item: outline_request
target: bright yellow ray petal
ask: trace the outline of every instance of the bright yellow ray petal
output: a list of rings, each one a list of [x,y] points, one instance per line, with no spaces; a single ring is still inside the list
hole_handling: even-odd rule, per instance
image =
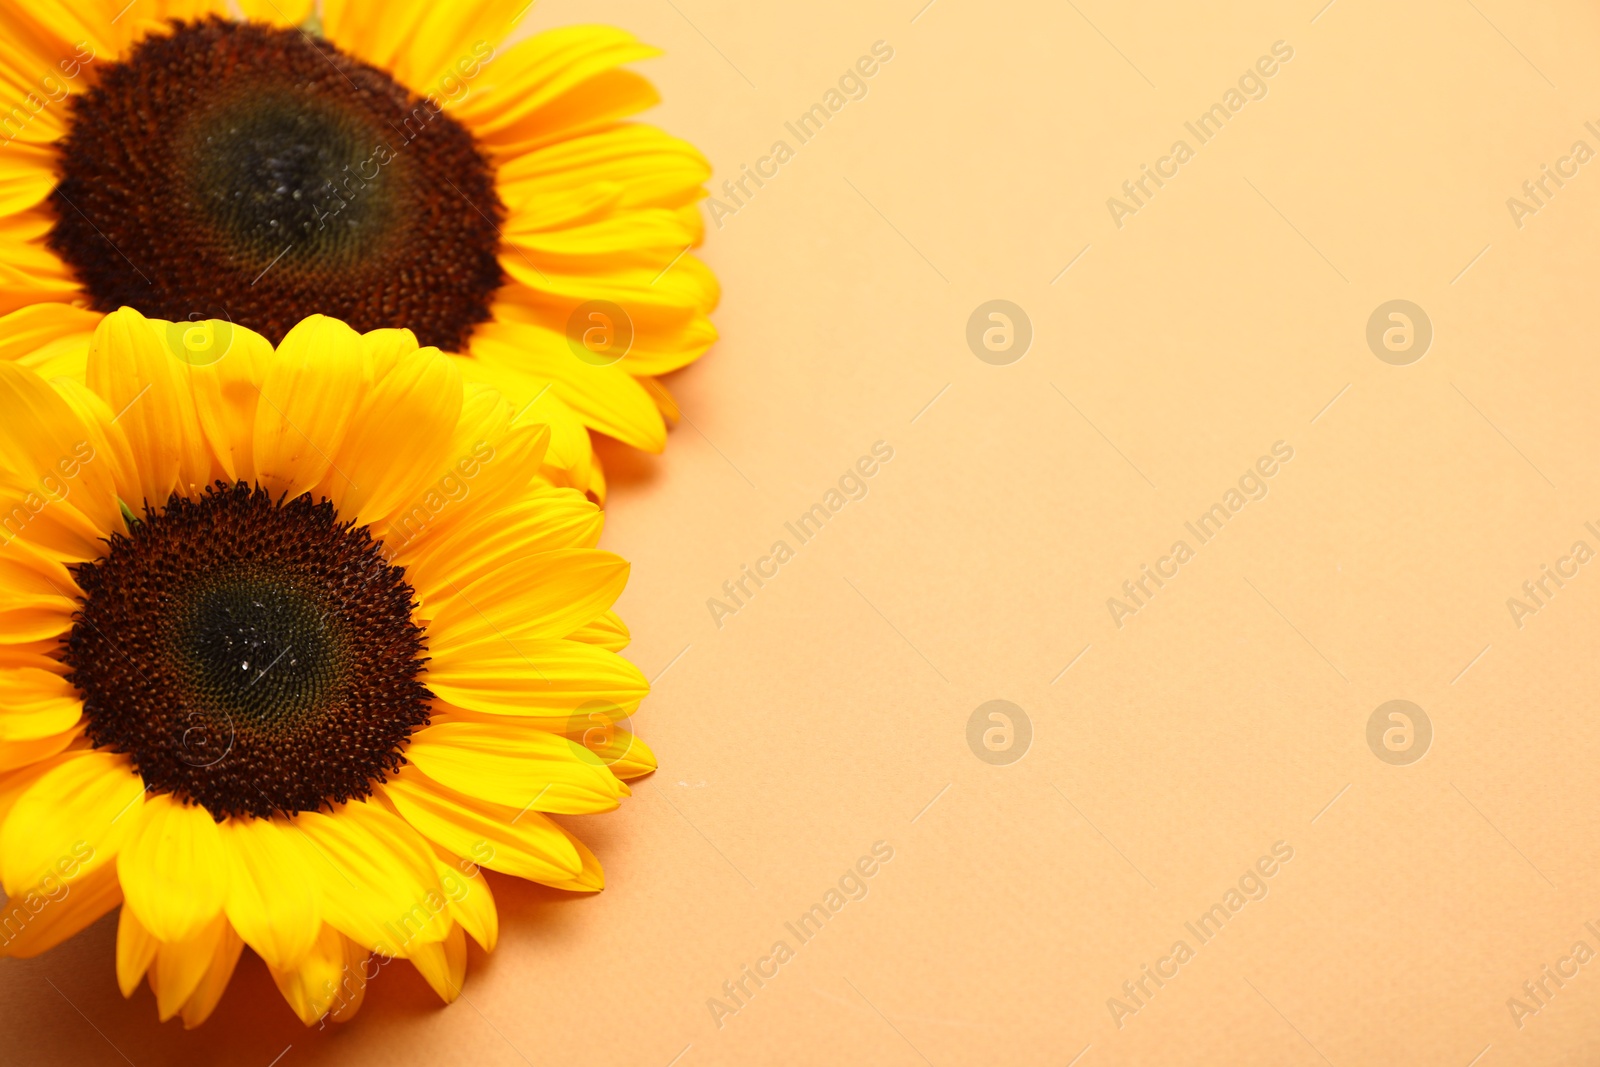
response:
[[[401,328],[386,328],[369,331],[362,335],[362,348],[373,369],[375,380],[380,380],[387,375],[400,363],[401,359],[417,351],[420,347],[412,330]]]
[[[712,171],[704,156],[689,143],[645,123],[623,123],[585,136],[572,138],[502,162],[497,171],[498,188],[509,213],[507,227],[526,232],[601,217],[610,211],[654,207],[677,207],[697,202]],[[607,212],[585,216],[583,192],[605,186]],[[562,197],[573,197],[566,209],[559,206]]]
[[[27,606],[0,610],[0,643],[24,643],[64,634],[71,627],[71,616],[77,605],[67,604],[54,604],[47,606]]]
[[[224,477],[232,481],[255,481],[255,468],[253,451],[255,423],[261,403],[257,383],[273,358],[271,344],[257,333],[222,322],[183,323],[184,329],[200,334],[199,349],[187,345],[184,350],[196,361],[187,368],[199,424]]]
[[[569,879],[544,883],[554,888],[577,892],[600,892],[604,887],[604,874],[598,859],[592,851],[580,840],[563,827],[555,827],[566,837],[578,856],[582,865],[580,871]]]
[[[41,776],[70,757],[65,754],[52,756],[22,768],[0,772],[0,826],[2,826],[14,805]]]
[[[443,941],[416,946],[409,956],[411,963],[446,1004],[453,1003],[460,994],[465,973],[467,958],[465,940],[461,927],[452,924],[449,934]]]
[[[273,979],[284,999],[307,1027],[313,1026],[345,996],[351,976],[348,963],[345,937],[330,924],[323,924],[315,942],[294,966],[287,968],[268,967]]]
[[[631,635],[627,626],[614,611],[608,611],[589,623],[567,635],[571,639],[595,645],[613,652],[620,652],[630,643]]]
[[[451,917],[486,951],[493,951],[498,939],[498,914],[487,878],[480,868],[469,860],[462,859],[435,845],[433,845],[441,885],[448,899]]]
[[[85,359],[94,330],[103,317],[102,313],[63,303],[43,302],[18,309],[0,319],[0,360],[17,362],[47,377],[60,366],[55,362],[68,353]],[[76,369],[80,375],[84,369],[81,364]],[[7,248],[16,247],[7,241]]]
[[[414,734],[405,755],[422,775],[462,795],[517,810],[578,814],[615,810],[626,789],[595,754],[569,738],[521,725],[472,722],[436,723]]]
[[[528,0],[459,0],[454,4],[422,4],[425,17],[396,59],[395,73],[420,94],[440,98],[447,107],[471,97],[475,80],[483,75],[486,65],[495,58],[495,46],[509,36],[532,5]]]
[[[271,25],[293,27],[302,24],[315,8],[315,0],[239,0],[240,8],[245,18],[249,20],[265,22]]]
[[[467,584],[452,583],[424,602],[431,654],[437,658],[447,650],[477,641],[498,639],[515,644],[523,640],[564,637],[609,609],[626,585],[630,566],[619,556],[595,549],[560,549],[512,559]]]
[[[123,899],[114,868],[101,866],[70,883],[53,877],[10,895],[5,907],[0,908],[0,956],[30,958],[48,950],[80,932],[114,908]]]
[[[648,80],[632,71],[616,69],[600,73],[536,109],[519,114],[515,120],[493,129],[474,129],[488,154],[495,158],[513,158],[546,145],[609,127],[659,103],[660,96]]]
[[[230,981],[244,944],[238,934],[224,921],[221,935],[214,948],[212,959],[202,978],[189,998],[183,1005],[179,1012],[185,1030],[197,1028],[211,1015]]]
[[[81,722],[65,732],[34,739],[0,743],[0,772],[13,771],[45,760],[63,752],[76,742],[83,732],[83,725]]]
[[[338,1023],[346,1022],[353,1018],[362,1005],[372,969],[373,954],[347,937],[342,937],[345,963],[340,982],[334,990],[327,1017],[331,1021]]]
[[[320,862],[291,821],[277,816],[271,819],[231,818],[219,825],[229,862],[228,893],[225,906],[230,922],[243,939],[272,967],[289,970],[313,947],[322,924],[319,899],[313,879],[306,877],[307,869]]]
[[[423,839],[402,820],[372,803],[350,802],[331,815],[315,812],[302,812],[294,821],[311,842],[319,861],[310,868],[320,887],[322,913],[328,922],[363,946],[390,956],[404,956],[413,945],[443,939],[449,928],[448,910],[435,905],[442,899],[432,854]]]
[[[175,489],[187,493],[192,486],[205,484],[211,480],[212,464],[187,383],[159,331],[165,324],[148,320],[129,307],[106,316],[96,330],[89,353],[85,383],[106,402],[127,438],[141,498],[126,502],[136,510],[143,503],[161,506]]]
[[[19,535],[38,542],[43,529],[57,523],[61,529],[98,529],[102,538],[121,523],[113,472],[109,465],[94,465],[93,433],[73,406],[40,377],[12,363],[0,363],[0,470],[5,489],[0,521],[4,526],[3,542]],[[15,514],[16,507],[26,508],[26,515]]]
[[[637,667],[618,655],[585,643],[566,640],[529,640],[512,649],[502,641],[486,642],[453,650],[430,664],[425,684],[441,699],[469,709],[515,715],[554,711],[570,713],[589,701],[607,701],[629,712],[645,697],[650,687]]]
[[[201,985],[218,954],[219,945],[230,932],[225,916],[218,913],[210,922],[198,928],[184,940],[160,943],[154,963],[146,975],[156,996],[159,1019],[164,1022],[176,1015]]]
[[[582,861],[569,839],[543,814],[474,801],[436,784],[405,768],[400,775],[379,788],[403,818],[432,842],[457,855],[469,856],[483,867],[540,882],[562,881],[576,876],[582,869]]]
[[[516,126],[531,125],[541,110],[575,90],[623,65],[661,54],[658,49],[642,43],[625,30],[605,25],[577,25],[541,32],[504,51],[472,85],[473,92],[456,106],[461,118],[482,138]]]
[[[103,751],[87,751],[74,754],[46,771],[16,800],[0,829],[0,860],[3,864],[3,887],[11,895],[53,873],[65,876],[64,867],[75,867],[80,876],[114,861],[118,851],[137,821],[145,787],[123,756]]]
[[[0,151],[0,214],[13,214],[35,206],[47,198],[57,182],[53,170],[56,154],[50,147],[29,145],[19,140],[5,145]]]
[[[57,392],[74,410],[87,434],[73,445],[76,464],[58,462],[56,473],[70,491],[73,479],[94,467],[91,483],[100,478],[109,484],[105,494],[117,501],[138,501],[141,497],[138,475],[132,451],[123,428],[103,398],[91,390],[79,378],[58,378],[51,383]],[[113,530],[121,531],[123,524],[119,506],[119,514],[110,519]]]
[[[569,735],[597,757],[619,780],[628,781],[653,772],[658,766],[654,753],[644,741],[630,732],[609,724],[598,724]]]
[[[274,496],[287,492],[291,498],[316,486],[332,468],[332,458],[342,446],[353,408],[350,398],[364,395],[367,385],[365,362],[358,333],[337,320],[318,315],[307,318],[288,332],[264,374],[253,432],[253,453],[258,479]]]
[[[82,714],[82,703],[75,690],[58,675],[41,668],[16,670],[0,670],[0,742],[33,741],[68,731],[79,722]]]
[[[138,920],[133,910],[125,906],[119,912],[116,948],[116,972],[119,989],[124,998],[131,997],[153,962],[161,943],[150,934]]]
[[[633,342],[617,366],[631,375],[659,375],[675,370],[698,358],[719,336],[708,315],[720,294],[704,265],[692,255],[678,255],[675,249],[673,257],[657,256],[661,261],[649,274],[665,287],[666,279],[682,270],[689,273],[687,284],[661,293],[637,291],[637,280],[650,281],[632,268],[613,271],[601,265],[586,275],[569,276],[547,261],[549,270],[535,287],[515,282],[498,291],[493,311],[497,321],[536,327],[551,333],[563,333],[577,305],[591,294],[623,302],[633,329]],[[627,274],[636,278],[632,285],[619,284]]]
[[[448,452],[462,409],[463,389],[457,365],[436,348],[423,348],[400,357],[390,371],[362,398],[343,445],[320,491],[333,501],[341,516],[365,524],[375,524],[424,493],[434,481],[437,467],[456,461]]]
[[[560,399],[576,411],[586,425],[635,447],[654,452],[662,451],[665,440],[665,425],[658,409],[634,379],[616,365],[594,365],[576,357],[565,335],[542,327],[518,323],[496,322],[480,327],[471,338],[472,361],[463,367],[470,380],[486,382],[509,396],[533,396],[548,382]]]
[[[408,579],[424,603],[448,589],[477,581],[492,570],[529,555],[561,549],[592,548],[598,543],[603,528],[603,512],[582,493],[570,488],[554,487],[531,490],[525,498],[499,511],[476,513],[439,537],[397,558],[407,567]]]
[[[194,936],[220,913],[228,896],[229,859],[216,823],[206,808],[182,803],[169,794],[150,795],[138,816],[138,826],[118,856],[118,870],[128,905],[134,910],[143,926],[164,943],[184,942]]]

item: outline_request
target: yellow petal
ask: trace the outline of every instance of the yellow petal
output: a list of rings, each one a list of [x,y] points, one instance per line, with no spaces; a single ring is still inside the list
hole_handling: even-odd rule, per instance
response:
[[[66,303],[45,302],[29,305],[0,318],[0,361],[15,361],[48,377],[42,370],[69,352],[86,357],[91,337],[103,314]]]
[[[491,46],[504,39],[531,5],[525,0],[468,0],[442,5],[428,0],[393,0],[380,6],[356,0],[324,0],[323,27],[329,39],[368,62],[390,71],[399,81],[421,94],[442,93],[438,80],[458,62],[477,60],[480,65],[492,52]],[[458,71],[463,77],[476,68],[465,66]]]
[[[363,350],[373,369],[375,380],[381,380],[397,366],[401,359],[417,351],[420,346],[412,330],[401,328],[383,328],[369,331],[361,335]]]
[[[546,384],[592,428],[645,451],[661,452],[665,441],[665,425],[658,408],[640,385],[621,366],[591,364],[575,355],[565,334],[540,326],[493,321],[476,330],[471,339],[471,355],[476,359],[468,369],[474,380],[486,382],[511,397],[532,397]]]
[[[53,768],[59,765],[74,754],[59,754],[28,765],[20,769],[0,771],[0,825],[1,827],[17,801],[40,777]]]
[[[529,639],[562,638],[610,608],[625,587],[629,572],[629,563],[612,553],[591,549],[561,549],[505,561],[503,565],[464,585],[458,581],[437,593],[425,607],[430,619],[428,625],[429,647],[436,658],[446,650],[473,642],[497,639],[514,643]]]
[[[346,804],[332,815],[315,812],[301,813],[294,821],[311,842],[320,861],[311,868],[320,887],[322,912],[326,921],[363,946],[390,956],[404,956],[416,944],[440,940],[447,934],[450,923],[432,855],[425,841],[405,822],[374,804],[359,801]]]
[[[0,469],[5,475],[4,533],[0,541],[8,541],[20,535],[35,541],[34,530],[42,521],[66,523],[80,529],[97,530],[102,538],[121,522],[112,472],[107,466],[93,464],[92,433],[68,401],[40,377],[12,363],[0,363]]]
[[[29,740],[0,742],[0,772],[10,771],[36,764],[64,752],[85,731],[82,720],[66,732]]]
[[[231,923],[243,939],[271,966],[285,971],[291,968],[313,947],[322,924],[316,884],[305,872],[320,861],[312,854],[300,833],[287,819],[230,818],[219,826],[229,861],[228,892],[225,908]]]
[[[274,357],[270,343],[257,333],[225,322],[210,321],[178,324],[181,329],[201,333],[204,347],[186,368],[200,426],[224,477],[231,481],[253,482],[256,476],[253,453],[255,421],[261,404],[257,383]]]
[[[372,962],[373,953],[344,936],[345,965],[340,981],[334,990],[328,1011],[328,1020],[338,1023],[346,1022],[354,1017],[363,1002],[366,989],[370,981],[369,975],[377,973]],[[387,962],[387,958],[379,956],[379,963]]]
[[[228,931],[227,919],[219,913],[182,941],[163,942],[158,949],[153,967],[148,973],[149,982],[156,996],[159,1019],[164,1022],[178,1013],[200,986],[217,956],[220,944]]]
[[[321,490],[334,503],[342,518],[374,524],[424,492],[435,478],[435,468],[457,458],[446,454],[461,413],[463,391],[460,375],[453,362],[435,348],[424,348],[401,357],[361,400],[345,439]]]
[[[82,751],[72,755],[41,775],[13,805],[0,832],[0,860],[4,867],[3,886],[12,895],[53,873],[67,877],[68,868],[84,874],[111,862],[138,820],[145,784],[130,768],[126,757],[103,751]]]
[[[604,520],[600,509],[576,489],[550,487],[530,491],[523,499],[503,509],[472,516],[424,546],[399,557],[419,598],[426,602],[442,590],[475,582],[492,570],[535,553],[570,548],[592,548],[599,542]]]
[[[186,941],[210,923],[222,909],[228,895],[229,860],[215,820],[203,806],[183,804],[168,793],[147,797],[137,828],[118,857],[118,870],[128,904],[148,931],[164,943]]]
[[[483,867],[545,883],[573,879],[582,869],[582,861],[566,835],[547,817],[535,811],[524,812],[467,798],[406,770],[379,788],[403,818],[431,841],[456,855],[469,856]]]
[[[33,886],[12,894],[0,912],[0,956],[30,958],[48,950],[80,932],[117,906],[122,897],[114,867],[103,865],[78,878],[69,880],[51,876]]]
[[[443,941],[416,946],[409,956],[411,963],[446,1004],[452,1003],[460,995],[467,961],[465,940],[460,926],[452,925],[449,934]]]
[[[116,950],[116,970],[118,985],[124,998],[131,997],[153,962],[160,944],[138,920],[132,909],[124,906],[119,914]]]
[[[441,885],[449,901],[451,917],[486,951],[494,951],[498,938],[498,917],[492,893],[486,876],[476,864],[469,860],[462,859],[437,846],[433,846]]]
[[[366,390],[365,361],[359,334],[340,321],[316,314],[290,329],[264,373],[253,431],[253,455],[259,481],[275,496],[286,492],[291,498],[316,486],[332,468],[332,458],[342,445],[354,406],[350,398],[361,396]]]
[[[507,226],[528,231],[601,218],[610,212],[660,206],[678,206],[695,203],[712,171],[704,156],[689,143],[644,123],[622,123],[589,135],[569,139],[503,161],[497,169],[497,185],[510,214]],[[578,194],[602,185],[608,190],[603,212],[582,211],[582,198],[571,202],[576,211],[552,216],[548,203],[559,196]]]
[[[296,27],[303,23],[312,12],[315,6],[315,0],[239,0],[241,11],[246,19],[286,27]]]
[[[204,1023],[216,1007],[232,976],[243,947],[243,942],[236,932],[224,921],[221,936],[217,941],[210,964],[194,991],[181,1008],[180,1014],[185,1030],[193,1029]]]
[[[11,165],[0,169],[0,213],[12,214],[42,204],[56,184],[52,170],[54,154],[50,149],[31,145],[16,140],[5,145],[6,161]],[[14,114],[16,109],[8,109],[8,116]]]
[[[70,685],[58,675],[42,669],[33,668],[20,670],[0,670],[0,743],[36,740],[68,731],[81,720],[82,702]]]
[[[280,969],[269,965],[269,971],[282,996],[307,1028],[313,1026],[348,994],[352,978],[348,963],[346,938],[330,924],[324,924],[313,946],[293,967]]]
[[[140,499],[127,502],[136,508],[141,502],[160,506],[175,489],[187,493],[191,486],[208,484],[212,472],[210,455],[180,363],[172,354],[158,331],[170,324],[149,320],[127,307],[106,316],[95,331],[88,358],[85,383],[106,402],[126,437],[138,479]]]
[[[598,646],[613,652],[620,652],[630,643],[631,635],[627,626],[614,611],[607,611],[589,623],[567,635],[571,639]]]
[[[577,874],[563,881],[553,881],[545,883],[551,887],[576,892],[598,892],[604,889],[604,874],[597,857],[583,842],[564,828],[557,826],[579,857],[582,867]]]
[[[442,700],[471,710],[512,715],[571,713],[590,701],[610,702],[626,712],[634,710],[650,688],[638,668],[616,654],[594,646],[571,640],[526,640],[512,649],[503,641],[482,642],[448,651],[430,663],[425,684]]]
[[[498,142],[535,140],[540,125],[554,133],[571,131],[570,124],[540,122],[542,110],[559,111],[565,97],[582,95],[591,106],[612,104],[601,112],[614,119],[631,112],[615,110],[615,100],[607,100],[607,79],[621,65],[658,55],[659,50],[642,43],[624,30],[604,25],[578,25],[539,33],[506,50],[472,85],[472,91],[457,107],[478,135]],[[630,100],[639,110],[656,102],[646,82],[645,93]]]
[[[596,757],[620,780],[628,781],[656,771],[658,764],[653,752],[644,741],[630,732],[609,724],[598,724],[586,728],[574,738]]]
[[[512,809],[577,814],[614,810],[626,790],[595,754],[579,743],[559,735],[521,725],[472,722],[436,723],[414,734],[406,752],[407,758],[424,776],[460,794]]]

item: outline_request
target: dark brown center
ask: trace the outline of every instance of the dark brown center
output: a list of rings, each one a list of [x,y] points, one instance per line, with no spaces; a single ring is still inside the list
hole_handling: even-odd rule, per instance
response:
[[[464,127],[381,72],[300,31],[214,19],[175,24],[170,34],[147,38],[71,104],[69,134],[59,143],[61,180],[52,200],[58,218],[49,245],[73,269],[98,311],[130,306],[153,318],[228,318],[276,342],[299,320],[316,312],[340,318],[361,332],[384,327],[410,327],[423,344],[460,351],[474,325],[489,318],[489,300],[504,279],[497,258],[501,208],[490,166]]]
[[[423,631],[412,619],[412,592],[400,567],[388,565],[366,529],[338,522],[332,505],[309,497],[275,502],[261,489],[218,483],[196,501],[173,498],[112,538],[107,556],[74,569],[84,597],[63,649],[69,680],[83,695],[88,737],[96,746],[127,754],[148,787],[202,805],[217,818],[313,810],[369,795],[373,784],[399,769],[409,734],[429,720],[431,695],[418,677],[425,663]]]

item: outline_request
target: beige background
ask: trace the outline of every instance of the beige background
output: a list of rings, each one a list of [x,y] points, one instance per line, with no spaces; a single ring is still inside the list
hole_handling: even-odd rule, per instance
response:
[[[660,460],[608,452],[615,484],[606,544],[635,561],[622,609],[655,692],[636,721],[664,764],[619,814],[577,821],[606,864],[610,889],[585,899],[496,879],[505,934],[492,959],[475,952],[464,999],[447,1009],[405,968],[388,969],[351,1025],[304,1031],[248,955],[216,1015],[198,1034],[157,1024],[150,994],[116,995],[111,919],[41,960],[0,964],[9,1063],[162,1063],[803,1064],[1579,1064],[1600,1061],[1600,959],[1517,1028],[1505,1003],[1600,921],[1600,721],[1595,714],[1600,564],[1591,563],[1519,630],[1505,603],[1600,520],[1592,401],[1600,385],[1592,318],[1600,162],[1591,162],[1519,230],[1505,202],[1600,120],[1600,14],[1591,3],[1467,0],[1181,3],[905,3],[549,0],[534,25],[614,21],[669,50],[647,68],[667,100],[652,118],[703,147],[723,180],[757,158],[878,39],[895,58],[705,246],[725,286],[718,347],[673,383],[687,416]],[[1139,614],[1114,625],[1105,604],[1279,439],[1295,457]],[[880,439],[895,457],[744,609],[717,628],[705,604]],[[1121,230],[1106,204],[1278,41],[1295,58]],[[740,1011],[717,1026],[707,1005],[879,839],[895,858]],[[1368,315],[1395,297],[1416,301],[1434,323],[1432,350],[1410,367],[1380,363],[1364,341]],[[966,348],[967,316],[992,297],[1026,308],[1036,337],[1019,363],[992,367]],[[1436,731],[1425,759],[1391,767],[1366,746],[1367,717],[1388,699],[1416,701]],[[967,748],[967,718],[991,698],[1023,707],[1035,735],[1022,761],[993,767]],[[1280,839],[1295,855],[1209,945],[1184,930]],[[1196,956],[1119,1030],[1106,1002],[1183,937]]]

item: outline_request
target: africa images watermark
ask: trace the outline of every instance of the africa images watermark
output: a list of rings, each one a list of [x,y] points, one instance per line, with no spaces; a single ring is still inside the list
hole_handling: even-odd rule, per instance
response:
[[[1584,939],[1575,942],[1567,954],[1556,959],[1553,964],[1544,964],[1533,978],[1522,983],[1520,994],[1507,999],[1506,1004],[1511,1020],[1518,1030],[1523,1029],[1528,1017],[1537,1015],[1548,1006],[1567,983],[1578,976],[1582,967],[1596,957],[1595,951]],[[1586,931],[1600,942],[1600,929],[1592,921],[1584,923]]]
[[[751,965],[743,965],[737,978],[723,982],[723,998],[709,997],[706,1005],[719,1030],[725,1025],[725,1019],[742,1011],[767,982],[777,978],[782,966],[795,958],[798,950],[816,937],[830,919],[838,915],[849,903],[864,900],[869,892],[869,882],[895,855],[892,845],[880,839],[872,844],[869,854],[860,856],[823,894],[820,902],[814,904],[794,921],[785,923],[784,927],[796,942],[792,947],[786,938],[775,941],[766,955],[760,957]]]
[[[872,445],[870,455],[863,455],[838,478],[836,485],[793,522],[787,522],[783,525],[799,547],[809,543],[849,502],[863,500],[869,493],[868,481],[886,464],[894,458],[894,448],[881,439]],[[727,601],[714,596],[707,599],[706,605],[713,621],[719,630],[724,626],[724,617],[738,614],[770,580],[778,576],[780,568],[797,555],[797,548],[783,538],[772,543],[768,554],[757,559],[753,565],[743,563],[737,576],[724,582],[722,592]]]
[[[836,85],[825,92],[820,102],[814,104],[793,121],[783,125],[799,146],[805,145],[821,132],[832,117],[842,112],[848,103],[865,99],[869,91],[868,80],[894,58],[894,48],[884,40],[873,42],[869,55],[863,55],[838,78]],[[798,148],[782,138],[772,144],[767,154],[756,159],[754,165],[740,163],[740,176],[722,183],[723,200],[713,196],[707,198],[705,205],[711,220],[719,230],[724,226],[724,217],[735,215],[753,199],[766,182],[779,176],[782,166],[795,158]]]
[[[465,501],[470,493],[472,480],[497,456],[494,447],[484,441],[479,441],[418,498],[408,508],[395,514],[389,521],[389,527],[381,550],[387,562],[392,562],[399,552],[433,526],[438,517],[450,506]]]
[[[1272,445],[1269,455],[1262,455],[1225,492],[1220,500],[1184,526],[1197,542],[1193,547],[1184,538],[1175,541],[1167,554],[1157,559],[1153,566],[1142,563],[1139,576],[1122,583],[1122,597],[1112,596],[1105,603],[1117,629],[1123,628],[1129,616],[1138,615],[1167,583],[1178,576],[1182,566],[1194,558],[1198,548],[1210,542],[1230,519],[1240,513],[1248,503],[1265,499],[1270,491],[1269,482],[1295,455],[1294,448],[1282,439]]]
[[[1566,555],[1556,558],[1553,564],[1540,564],[1540,575],[1522,583],[1521,595],[1507,598],[1506,605],[1512,622],[1520,631],[1526,624],[1525,617],[1538,614],[1572,580],[1579,576],[1581,567],[1596,557],[1596,551],[1584,540],[1580,539],[1574,542]],[[1585,522],[1585,529],[1600,541],[1600,531],[1593,522]]]
[[[1199,149],[1220,134],[1226,124],[1250,102],[1264,99],[1269,93],[1268,81],[1280,71],[1280,64],[1286,64],[1294,58],[1294,49],[1284,40],[1273,42],[1269,55],[1262,55],[1222,95],[1221,100],[1202,112],[1195,120],[1185,122],[1184,127],[1196,140],[1195,146],[1180,138],[1173,143],[1168,154],[1158,158],[1154,164],[1140,164],[1140,175],[1123,183],[1122,192],[1127,199],[1112,196],[1105,201],[1111,220],[1119,230],[1125,226],[1125,217],[1138,214],[1167,182],[1179,176],[1181,167],[1196,156]]]
[[[35,486],[13,499],[11,506],[0,513],[0,550],[10,546],[37,516],[52,504],[63,502],[69,497],[73,483],[84,467],[96,458],[96,451],[86,439],[74,443],[71,453],[61,456],[52,469],[39,477]]]
[[[1126,1019],[1144,1009],[1163,988],[1181,974],[1181,968],[1194,959],[1198,950],[1218,936],[1226,925],[1241,913],[1249,903],[1263,901],[1270,892],[1268,881],[1295,857],[1295,849],[1288,843],[1280,839],[1271,846],[1270,855],[1262,855],[1225,891],[1220,901],[1212,905],[1195,920],[1184,923],[1184,928],[1196,940],[1194,946],[1181,937],[1172,944],[1167,954],[1156,959],[1153,964],[1141,964],[1139,976],[1123,983],[1120,996],[1108,997],[1106,1004],[1112,1020],[1120,1031],[1126,1024]]]
[[[39,79],[37,91],[31,91],[18,103],[0,113],[0,146],[9,144],[21,134],[37,115],[53,104],[61,103],[71,94],[65,83],[75,80],[86,66],[94,61],[96,53],[86,40],[74,43],[74,54],[59,61],[57,67],[61,73],[60,79],[53,73],[44,75]]]
[[[47,869],[38,882],[8,899],[0,915],[0,950],[4,950],[27,930],[32,921],[52,905],[58,905],[67,898],[74,886],[70,881],[83,867],[95,858],[95,848],[81,840],[71,846],[70,852],[61,857]]]
[[[1538,214],[1564,188],[1565,184],[1579,176],[1580,168],[1595,157],[1596,152],[1586,141],[1579,139],[1574,141],[1567,154],[1557,158],[1553,165],[1541,163],[1539,175],[1522,183],[1521,196],[1507,197],[1506,206],[1514,224],[1519,231],[1525,227],[1527,218]],[[1592,135],[1600,139],[1600,129],[1594,121],[1586,121],[1583,127]]]

